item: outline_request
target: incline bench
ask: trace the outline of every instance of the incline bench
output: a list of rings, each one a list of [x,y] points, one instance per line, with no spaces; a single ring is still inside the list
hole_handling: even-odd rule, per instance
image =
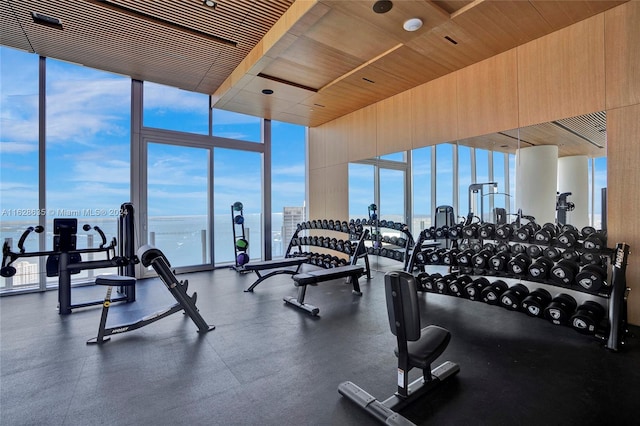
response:
[[[315,316],[319,313],[319,308],[309,304],[304,303],[307,285],[315,285],[321,282],[333,280],[341,278],[348,278],[353,286],[352,294],[361,295],[358,279],[364,272],[364,267],[359,265],[348,265],[334,268],[313,271],[297,274],[292,277],[295,286],[299,288],[297,298],[290,296],[283,298],[285,302],[307,311]]]

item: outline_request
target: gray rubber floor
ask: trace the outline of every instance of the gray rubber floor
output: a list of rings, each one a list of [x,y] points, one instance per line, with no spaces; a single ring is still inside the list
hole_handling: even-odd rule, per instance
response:
[[[139,330],[115,336],[100,347],[84,343],[96,335],[101,307],[87,307],[61,317],[56,310],[57,292],[0,297],[0,425],[370,425],[374,420],[336,392],[340,382],[351,380],[381,400],[395,392],[397,361],[392,351],[396,343],[387,323],[382,271],[374,272],[372,280],[361,279],[362,297],[351,294],[351,287],[339,280],[308,288],[307,301],[321,308],[318,318],[283,303],[282,297],[297,294],[289,275],[277,275],[260,284],[253,293],[242,292],[257,278],[252,274],[242,275],[229,269],[179,276],[190,280],[189,292],[197,291],[199,312],[217,329],[201,335],[188,317],[178,313]],[[640,397],[640,345],[637,338],[631,338],[623,351],[615,353],[603,349],[597,340],[545,321],[477,302],[432,294],[421,295],[423,324],[438,324],[452,331],[452,342],[440,361],[449,360],[460,364],[461,372],[402,413],[416,424],[469,425],[639,425],[635,410]],[[112,304],[110,324],[128,317],[143,316],[173,301],[159,279],[141,281],[136,302],[128,305]],[[104,287],[74,288],[74,300],[103,297]]]

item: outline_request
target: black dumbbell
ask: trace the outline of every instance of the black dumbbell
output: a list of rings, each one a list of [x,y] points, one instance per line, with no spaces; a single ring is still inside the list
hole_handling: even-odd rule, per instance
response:
[[[580,233],[583,240],[590,235],[594,233],[596,233],[596,229],[594,227],[590,226],[586,226],[581,229]]]
[[[562,253],[558,248],[554,247],[546,247],[543,251],[543,256],[554,262],[562,257]]]
[[[503,293],[508,289],[508,285],[504,281],[500,280],[496,280],[486,287],[481,291],[481,297],[482,301],[488,304],[493,305],[498,305],[500,302],[500,298]]]
[[[440,294],[448,294],[449,292],[449,283],[455,279],[457,275],[453,274],[449,274],[438,278],[434,281],[435,291]]]
[[[458,249],[454,248],[447,250],[442,256],[442,262],[444,265],[451,266],[457,266],[457,261]]]
[[[522,284],[515,284],[503,293],[500,298],[500,306],[510,310],[519,310],[522,302],[529,293],[528,288]]]
[[[428,264],[429,262],[428,251],[424,250],[425,251],[420,251],[415,254],[415,259],[418,264],[423,265]]]
[[[549,305],[544,310],[544,317],[554,324],[559,325],[567,325],[575,311],[577,304],[576,300],[572,296],[562,293],[552,299]]]
[[[466,286],[473,281],[471,277],[467,275],[461,275],[452,280],[448,284],[448,293],[455,296],[460,297],[463,295],[464,290]]]
[[[582,289],[591,292],[597,292],[604,286],[607,279],[607,269],[601,265],[595,264],[590,264],[585,266],[576,274],[575,279],[577,285]]]
[[[526,253],[526,246],[522,244],[518,243],[511,245],[511,252],[514,254]]]
[[[535,234],[535,229],[534,224],[530,222],[526,224],[515,230],[514,235],[516,241],[524,242],[528,242],[532,239]]]
[[[462,232],[463,237],[466,238],[470,239],[477,238],[479,225],[477,223],[473,223],[471,224],[463,227]]]
[[[540,257],[531,264],[528,269],[528,275],[532,278],[537,279],[544,280],[549,278],[550,271],[554,264],[551,260],[545,257]]]
[[[502,241],[496,245],[496,252],[504,252],[511,253],[511,247],[508,242]]]
[[[442,256],[444,255],[447,250],[443,248],[439,248],[437,249],[432,249],[429,253],[429,261],[430,263],[435,265],[442,264]]]
[[[472,267],[478,269],[487,269],[489,265],[488,264],[489,260],[492,255],[492,251],[489,249],[482,249],[481,251],[472,256]]]
[[[545,223],[534,235],[534,241],[539,244],[543,244],[547,245],[551,243],[555,237],[557,233],[557,229],[555,224],[551,223]]]
[[[605,308],[597,302],[589,300],[585,302],[577,308],[576,313],[571,317],[570,322],[571,327],[582,334],[588,334],[592,335],[595,334],[601,322],[605,315]]]
[[[573,284],[576,276],[579,271],[579,266],[577,262],[572,261],[565,259],[560,259],[551,269],[550,276],[551,280],[561,285],[568,286]]]
[[[562,247],[569,248],[575,247],[578,243],[579,238],[579,234],[577,230],[573,226],[569,225],[564,225],[561,233],[557,237],[557,241]]]
[[[508,271],[516,275],[523,275],[527,274],[529,266],[532,264],[531,260],[526,253],[520,253],[510,259],[507,265]]]
[[[478,228],[478,236],[483,239],[493,239],[495,235],[495,225],[491,223],[482,223]]]
[[[592,252],[585,252],[580,255],[580,264],[583,265],[595,264],[600,265],[606,266],[606,257],[604,257],[596,253]]]
[[[471,300],[480,300],[482,290],[486,287],[490,285],[489,280],[485,277],[479,277],[466,285],[463,292],[463,297],[467,298]]]
[[[435,232],[435,237],[439,239],[448,238],[448,226],[444,225],[445,226],[439,227],[437,228]]]
[[[450,227],[449,230],[449,238],[455,239],[460,238],[461,238],[462,234],[462,230],[463,226],[461,224],[457,224],[455,225]]]
[[[509,224],[502,224],[497,227],[495,231],[495,235],[497,239],[504,240],[511,240],[513,233],[514,229],[513,225]]]
[[[473,261],[474,251],[470,249],[465,249],[467,250],[463,250],[457,254],[456,259],[458,265],[462,267],[472,267],[473,263],[472,264]]]
[[[506,271],[507,265],[511,257],[509,252],[499,252],[491,257],[488,262],[488,265],[490,269],[497,272],[501,272]]]
[[[435,274],[433,275],[426,272],[420,272],[417,276],[417,286],[418,291],[429,292],[434,292],[434,287],[433,282]],[[441,274],[437,274],[439,276]]]
[[[536,259],[542,255],[542,249],[537,245],[533,244],[526,247],[526,254],[532,259]]]
[[[596,232],[587,236],[584,240],[582,245],[584,250],[592,252],[602,251],[606,249],[606,236],[601,233]]]
[[[551,301],[551,294],[546,290],[542,288],[538,288],[527,295],[522,301],[521,306],[525,313],[530,316],[535,317],[540,317],[543,315],[544,309],[548,306]]]
[[[581,262],[580,261],[580,254],[575,250],[565,250],[562,254],[562,259],[564,259],[577,263]]]

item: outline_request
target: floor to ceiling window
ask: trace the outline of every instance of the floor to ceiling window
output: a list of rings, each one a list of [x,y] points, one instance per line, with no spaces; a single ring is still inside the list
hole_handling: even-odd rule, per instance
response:
[[[130,201],[130,80],[124,77],[47,58],[46,99],[46,188],[47,229],[51,229],[53,219],[59,217],[74,217],[78,219],[77,248],[86,248],[98,244],[100,240],[94,231],[84,232],[80,228],[86,224],[100,227],[109,239],[117,236],[117,228],[120,204]],[[84,280],[93,274],[94,270],[87,270],[73,276],[75,280]],[[47,232],[46,247],[52,248],[52,233]],[[53,277],[49,279],[51,286],[57,286],[57,278]],[[96,259],[105,257],[103,253],[94,255]]]
[[[214,155],[214,225],[214,240],[215,260],[216,264],[235,262],[234,235],[233,217],[231,207],[237,201],[241,202],[243,206],[244,227],[245,239],[250,243],[247,252],[251,259],[262,259],[262,219],[262,157],[260,153],[220,148],[214,148]]]
[[[210,165],[210,149],[149,142],[147,146],[147,213],[148,243],[162,250],[169,259],[173,267],[179,267],[211,264],[209,217],[210,187],[209,177]]]
[[[14,250],[22,233],[27,227],[39,225],[40,218],[39,189],[38,94],[39,56],[0,46],[0,85],[2,89],[0,93],[0,197],[2,201],[2,213],[0,217],[0,245],[9,240]],[[12,277],[0,279],[0,290],[10,290],[22,288],[39,288],[42,268],[38,258],[25,258],[14,263],[18,273]],[[25,242],[25,250],[31,252],[39,250],[39,237],[34,233]]]
[[[432,157],[433,147],[415,148],[411,153],[411,162],[413,198],[412,202],[413,210],[411,229],[413,233],[417,234],[424,229],[429,228],[432,224],[432,217],[433,213],[432,202]]]
[[[297,224],[306,220],[305,189],[306,127],[277,121],[271,121],[271,205],[272,235],[271,242],[272,258],[283,257],[296,228]]]

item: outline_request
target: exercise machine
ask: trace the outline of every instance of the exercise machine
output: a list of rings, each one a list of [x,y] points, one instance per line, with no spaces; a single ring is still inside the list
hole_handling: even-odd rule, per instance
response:
[[[100,276],[96,278],[96,284],[107,286],[107,292],[103,302],[103,307],[97,337],[88,340],[86,344],[101,344],[110,340],[109,336],[135,330],[143,327],[175,313],[182,311],[196,324],[199,333],[204,333],[215,329],[215,325],[209,325],[200,314],[196,306],[197,295],[194,291],[192,296],[187,295],[188,280],[179,281],[171,269],[170,263],[162,252],[158,249],[148,245],[144,245],[138,249],[138,257],[143,266],[147,267],[152,266],[166,287],[175,299],[176,303],[162,310],[130,322],[107,327],[107,319],[111,301],[111,293],[114,286],[136,287],[136,279],[132,277],[109,275]]]
[[[41,233],[45,229],[41,226],[28,227],[21,236],[18,243],[18,252],[13,252],[10,245],[6,240],[3,246],[3,258],[0,273],[3,277],[10,277],[16,274],[16,269],[11,264],[21,258],[47,256],[46,271],[48,277],[58,277],[58,306],[59,314],[69,314],[73,309],[102,304],[102,300],[87,301],[74,304],[71,303],[71,275],[77,274],[84,270],[118,267],[121,275],[134,276],[137,260],[134,249],[135,239],[133,224],[134,216],[133,207],[130,203],[126,203],[121,206],[118,226],[118,230],[121,243],[118,256],[115,249],[118,245],[114,237],[108,244],[104,232],[97,226],[84,225],[82,230],[87,231],[93,230],[101,236],[101,242],[99,247],[79,249],[76,246],[78,227],[78,220],[74,218],[54,218],[53,223],[53,250],[47,251],[25,252],[24,243],[31,232]],[[127,302],[135,302],[135,287],[122,285],[119,289],[120,296],[111,300],[114,302],[122,301]],[[82,254],[103,253],[108,257],[102,260],[82,260]]]
[[[557,217],[557,223],[561,226],[567,224],[567,212],[575,210],[575,204],[567,200],[572,193],[570,192],[565,192],[563,193],[557,193],[556,205]]]
[[[449,344],[451,336],[448,330],[433,324],[421,329],[416,279],[412,274],[402,271],[392,271],[385,274],[385,290],[388,316],[391,332],[397,337],[397,346],[395,353],[398,358],[397,381],[397,392],[385,400],[381,402],[352,382],[348,381],[341,383],[338,388],[339,393],[353,402],[379,421],[388,425],[414,425],[398,412],[408,406],[447,379],[458,373],[460,369],[457,364],[447,361],[431,371],[431,365],[444,351]],[[409,371],[414,368],[421,368],[423,375],[409,384]]]

